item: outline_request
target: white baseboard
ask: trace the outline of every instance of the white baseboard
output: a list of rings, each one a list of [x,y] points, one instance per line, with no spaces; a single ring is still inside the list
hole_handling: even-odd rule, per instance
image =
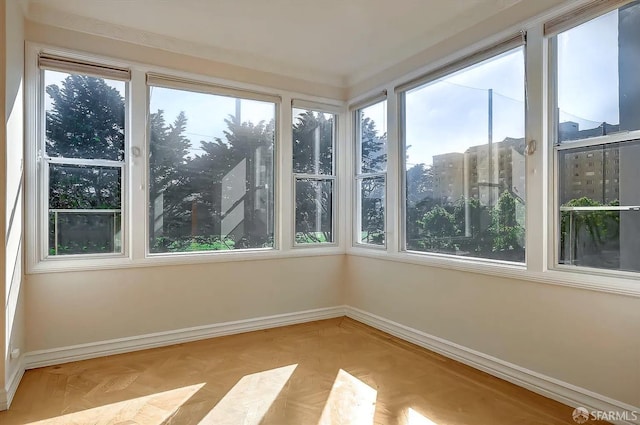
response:
[[[635,407],[579,387],[499,359],[395,322],[350,306],[345,306],[346,316],[412,343],[450,358],[534,392],[572,407],[582,406],[590,411],[619,412],[640,412],[640,407]],[[623,425],[640,425],[640,420],[621,420],[612,423]]]
[[[11,404],[12,401],[15,395],[20,382],[25,372],[24,361],[24,357],[21,357],[20,361],[18,366],[12,375],[7,382],[6,389],[0,389],[0,411],[7,410]]]
[[[305,311],[196,327],[59,348],[29,352],[24,355],[23,367],[15,374],[6,391],[0,390],[0,410],[6,409],[14,395],[24,370],[75,361],[170,345],[204,339],[332,318],[346,316],[407,341],[450,358],[567,405],[574,407],[582,406],[590,410],[639,412],[640,408],[623,403],[593,392],[454,343],[350,306],[340,306]],[[614,421],[613,424],[628,425],[640,425],[640,421]]]
[[[45,350],[33,351],[25,354],[24,364],[26,369],[30,369],[76,361],[105,356],[171,345],[222,336],[247,332],[332,318],[345,316],[345,307],[339,306],[276,315],[195,327],[103,341]]]

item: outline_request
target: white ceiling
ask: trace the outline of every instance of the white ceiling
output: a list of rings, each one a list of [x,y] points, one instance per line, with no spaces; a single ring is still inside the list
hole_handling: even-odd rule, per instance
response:
[[[341,86],[352,84],[377,73],[451,36],[517,4],[523,0],[28,0],[27,17],[39,22],[205,57],[232,64]]]

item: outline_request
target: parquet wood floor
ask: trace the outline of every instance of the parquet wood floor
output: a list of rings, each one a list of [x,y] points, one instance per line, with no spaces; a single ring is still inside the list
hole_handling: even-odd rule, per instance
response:
[[[546,425],[575,424],[570,416],[573,409],[451,360],[398,339],[347,318],[340,318],[236,335],[31,370],[26,372],[9,411],[0,412],[0,425],[27,424],[110,424],[125,425],[134,424],[157,425],[161,424],[298,425],[386,424],[393,425]]]

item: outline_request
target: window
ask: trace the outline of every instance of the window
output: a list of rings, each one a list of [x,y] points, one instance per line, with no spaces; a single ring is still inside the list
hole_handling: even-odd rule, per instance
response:
[[[183,252],[265,248],[274,248],[274,154],[276,101],[258,100],[229,95],[218,95],[215,88],[149,75],[149,111],[148,124],[149,146],[148,171],[149,229],[149,252],[153,254]]]
[[[445,71],[410,86],[402,94],[403,121],[405,190],[405,250],[518,262],[525,262],[525,156],[524,51],[521,38],[514,38],[517,48],[511,44],[507,50],[479,62],[470,60],[458,67],[456,72]]]
[[[82,64],[61,58],[40,56],[39,62],[43,84],[43,132],[38,149],[40,181],[43,187],[39,192],[45,214],[41,215],[41,229],[46,229],[47,238],[41,237],[41,243],[46,247],[41,258],[93,254],[123,254],[123,208],[125,201],[127,120],[126,115],[128,70],[107,68],[91,64]]]
[[[640,257],[636,254],[640,249],[640,195],[638,165],[640,161],[640,82],[637,77],[640,60],[640,1],[636,1],[557,34],[552,40],[556,47],[557,87],[557,135],[555,153],[557,160],[557,183],[558,233],[556,237],[557,263],[566,266],[629,271],[640,271]],[[576,191],[567,175],[567,169],[586,164],[604,178],[600,180],[586,179],[591,173],[586,173],[581,179],[592,188],[585,192]]]
[[[295,193],[295,244],[308,244],[331,243],[335,241],[334,231],[335,149],[336,119],[335,114],[294,107],[292,120],[293,152],[293,166]]]
[[[355,240],[356,244],[363,244],[384,246],[386,242],[385,231],[386,174],[387,166],[387,139],[386,124],[387,120],[386,99],[357,110],[355,114],[356,142],[357,151],[356,156],[356,215],[357,219]]]

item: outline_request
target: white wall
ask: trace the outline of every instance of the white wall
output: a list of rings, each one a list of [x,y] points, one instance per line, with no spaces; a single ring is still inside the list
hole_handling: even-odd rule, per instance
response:
[[[6,32],[4,28],[6,20],[6,5],[3,1],[0,5],[0,21],[4,25],[0,31],[0,60],[0,118],[0,159],[0,182],[4,181],[6,174],[5,160],[6,155],[5,151],[6,143],[6,123],[5,102],[4,102],[6,90]],[[2,361],[0,361],[0,410],[7,405],[6,397],[5,384],[6,380],[5,373],[6,333],[6,317],[5,302],[0,307],[0,352],[2,355]],[[2,206],[6,204],[6,189],[4,184],[0,184],[0,224],[0,235],[4,236],[5,210]],[[0,273],[5,271],[5,248],[4,244],[0,244]],[[6,301],[6,284],[5,279],[0,279],[0,294],[5,295],[2,299]]]
[[[342,301],[342,278],[344,255],[338,255],[177,266],[153,267],[100,271],[42,274],[28,275],[26,281],[26,330],[28,351],[40,350],[191,327],[341,305]]]
[[[116,270],[35,274],[27,276],[25,285],[26,339],[24,351],[35,351],[196,326],[346,304],[632,405],[640,405],[640,312],[637,298],[531,282],[362,257],[337,255],[178,266],[146,267]],[[293,80],[131,44],[27,22],[26,38],[32,41],[166,67],[343,100],[347,93],[343,89]],[[492,29],[485,25],[393,68],[386,73],[361,82],[348,91],[353,96],[361,95],[376,86],[481,38]],[[540,2],[542,9],[557,1]],[[513,15],[512,23],[526,17]]]
[[[640,406],[640,302],[638,298],[464,272],[348,255],[346,277],[346,304],[503,360],[635,406]]]
[[[22,230],[23,200],[22,172],[23,164],[23,136],[24,132],[23,117],[24,37],[24,22],[21,8],[17,0],[6,0],[4,4],[6,15],[4,20],[6,36],[4,43],[6,59],[6,73],[3,79],[5,85],[4,108],[4,120],[6,124],[6,138],[4,146],[5,159],[4,164],[4,176],[5,192],[2,198],[5,203],[3,210],[4,218],[3,235],[6,242],[4,257],[4,262],[5,326],[5,336],[3,348],[5,387],[9,387],[21,369],[20,359],[10,359],[10,351],[14,348],[24,350],[24,338],[22,250],[23,234]]]
[[[575,0],[538,0],[534,1],[521,1],[499,13],[400,62],[383,71],[365,78],[358,78],[349,82],[348,98],[352,99],[367,93],[397,79],[406,81],[423,74],[425,65],[431,68],[438,67],[452,60],[452,55],[464,56],[477,51],[476,44],[486,43],[501,32],[512,30],[514,33],[522,29],[524,23],[529,21],[534,17],[541,19],[544,15],[554,8],[565,6],[571,2],[575,3]]]
[[[333,99],[346,100],[346,89],[329,85],[274,74],[181,54],[121,41],[27,21],[26,26],[27,40],[47,45],[63,47],[81,52],[85,52],[133,62],[165,67],[174,70],[209,76],[288,91]]]
[[[184,328],[340,305],[342,301],[342,275],[344,255],[333,255],[191,265],[146,267],[115,270],[34,274],[26,275],[26,351],[42,350]],[[28,41],[140,63],[285,90],[290,90],[330,98],[342,98],[345,93],[340,89],[232,66],[142,46],[33,23],[26,21],[26,37]]]

